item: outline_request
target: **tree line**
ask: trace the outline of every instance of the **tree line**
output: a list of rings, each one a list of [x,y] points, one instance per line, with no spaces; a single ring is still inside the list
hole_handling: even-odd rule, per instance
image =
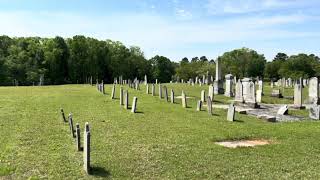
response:
[[[142,50],[136,46],[127,47],[122,43],[118,41],[106,40],[99,40],[92,38],[79,35],[65,39],[61,37],[50,38],[30,37],[17,37],[13,38],[6,36],[0,36],[0,85],[12,85],[13,82],[19,82],[19,85],[30,85],[39,83],[40,76],[44,76],[44,83],[53,85],[69,83],[85,83],[88,78],[103,80],[107,83],[112,83],[115,77],[123,76],[123,79],[143,79],[146,74],[149,81],[153,81],[157,78],[159,82],[168,82],[172,80],[182,79],[186,80],[208,74],[215,76],[215,60],[207,60],[206,56],[195,57],[190,60],[188,58],[184,58],[177,63],[164,56],[157,55],[150,59],[146,59]],[[301,77],[306,78],[314,76],[320,76],[320,58],[312,54],[301,54],[290,56],[290,57],[283,53],[278,53],[273,60],[268,62],[264,56],[251,49],[245,48],[241,48],[225,53],[217,58],[221,65],[223,75],[230,73],[240,78],[247,77],[263,77],[267,79],[278,79],[282,77],[286,77],[297,78]]]

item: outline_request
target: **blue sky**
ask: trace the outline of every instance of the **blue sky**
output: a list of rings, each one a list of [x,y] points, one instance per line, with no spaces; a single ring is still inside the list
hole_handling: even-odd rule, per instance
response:
[[[290,55],[300,53],[312,53],[320,56],[320,0],[182,0],[78,0],[0,0],[0,34],[12,36],[30,36],[53,37],[57,35],[65,37],[70,37],[80,34],[103,40],[107,39],[118,40],[128,46],[133,45],[140,46],[148,59],[157,54],[166,56],[175,61],[179,61],[184,57],[190,58],[203,55],[214,59],[226,52],[237,48],[246,47],[254,49],[263,54],[270,60],[279,52],[284,52]]]

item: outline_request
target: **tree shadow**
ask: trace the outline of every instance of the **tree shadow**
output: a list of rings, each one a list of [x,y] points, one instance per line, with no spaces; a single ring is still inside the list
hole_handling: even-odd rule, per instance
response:
[[[91,175],[101,177],[106,177],[104,178],[109,177],[111,176],[111,173],[105,169],[101,167],[91,167],[90,174]]]
[[[137,111],[134,113],[139,114],[145,114],[141,111]]]
[[[241,120],[236,120],[236,119],[232,122],[243,123],[245,122]]]

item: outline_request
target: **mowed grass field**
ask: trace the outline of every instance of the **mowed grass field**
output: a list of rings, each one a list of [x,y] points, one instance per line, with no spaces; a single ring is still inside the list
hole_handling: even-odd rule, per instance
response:
[[[116,100],[110,100],[111,85],[106,86],[106,95],[99,94],[95,87],[84,85],[74,85],[31,87],[0,87],[0,179],[173,179],[320,179],[320,143],[319,139],[320,129],[320,122],[308,120],[302,122],[286,123],[269,123],[251,116],[243,115],[236,113],[236,122],[227,122],[226,118],[227,110],[213,109],[214,115],[209,117],[206,111],[196,112],[196,102],[200,97],[201,89],[208,91],[208,87],[191,86],[178,84],[167,84],[169,95],[171,88],[175,89],[175,95],[180,97],[182,88],[192,99],[188,99],[188,109],[181,108],[181,100],[176,98],[176,104],[171,104],[145,93],[145,87],[141,84],[141,92],[129,88],[130,100],[131,105],[133,96],[138,97],[137,113],[133,114],[128,110],[121,108],[119,101],[119,85],[116,89]],[[90,122],[92,142],[91,155],[92,175],[86,175],[83,170],[83,159],[82,152],[77,152],[75,142],[71,136],[68,124],[62,122],[59,111],[61,106],[66,113],[73,112],[74,123],[80,123],[82,134],[85,122]],[[251,148],[243,148],[229,149],[215,144],[214,142],[232,139],[263,139],[270,140],[273,144]],[[272,98],[265,96],[263,102],[292,103],[292,100]],[[231,99],[220,95],[215,97],[215,103],[228,104]],[[286,89],[287,95],[293,95],[293,89]],[[271,92],[270,88],[265,86],[266,96]],[[307,110],[297,112],[307,116]]]

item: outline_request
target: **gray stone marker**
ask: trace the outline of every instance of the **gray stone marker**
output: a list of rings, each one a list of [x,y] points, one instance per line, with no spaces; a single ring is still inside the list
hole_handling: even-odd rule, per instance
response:
[[[84,169],[87,174],[90,174],[91,167],[90,166],[91,157],[90,155],[91,149],[90,144],[91,146],[91,140],[90,131],[88,123],[88,121],[85,126],[84,135],[84,141],[83,146],[84,144],[83,151],[83,157],[84,165]]]
[[[187,102],[186,93],[185,95],[184,91],[182,91],[182,106],[183,108],[187,108]]]
[[[261,91],[260,89],[256,91],[256,99],[257,103],[261,103],[262,101],[262,89]]]
[[[124,105],[123,94],[123,87],[120,87],[120,104],[121,106]]]
[[[228,97],[232,97],[234,96],[233,91],[233,81],[234,79],[232,74],[228,74],[225,76],[226,82],[226,89],[224,95]]]
[[[202,109],[202,101],[200,100],[198,100],[197,105],[197,111],[201,111]]]
[[[128,109],[129,103],[129,95],[128,91],[125,91],[124,96],[124,108],[127,109]]]
[[[208,96],[207,103],[207,110],[209,115],[212,115],[212,102],[210,98]]]
[[[167,103],[168,101],[168,94],[167,87],[165,86],[163,87],[164,91],[164,98]]]
[[[152,96],[155,96],[155,86],[156,85],[152,84]]]
[[[274,89],[276,90],[272,90],[272,92],[271,97],[282,98],[283,97],[280,91],[280,89]]]
[[[171,89],[171,103],[175,104],[173,103],[175,103],[174,91],[175,90]]]
[[[277,115],[287,115],[288,113],[288,105],[285,105],[283,106],[278,110]]]
[[[205,90],[202,90],[201,93],[201,101],[204,102],[205,102],[205,98],[206,98],[205,94]]]
[[[255,85],[252,81],[250,82],[247,84],[245,84],[249,87],[246,87],[247,93],[245,97],[244,98],[245,103],[251,107],[253,108],[257,108],[258,106],[256,99],[256,93],[255,95],[256,91]]]
[[[313,104],[320,104],[319,97],[319,82],[318,78],[314,77],[310,79],[309,84],[309,102]]]
[[[294,87],[294,107],[297,108],[302,108],[302,84],[300,84],[296,83]]]
[[[64,111],[61,107],[60,110],[63,122],[67,122]]]
[[[68,117],[70,130],[72,137],[75,138],[75,133],[74,129],[73,122],[72,114],[70,113]]]
[[[213,85],[209,85],[208,96],[208,98],[209,96],[212,102],[214,99],[214,89]]]
[[[316,120],[320,120],[320,107],[319,105],[315,105],[315,104],[311,106],[309,112],[309,117],[312,119]]]
[[[236,88],[235,95],[235,102],[242,103],[244,103],[243,92],[243,86],[241,81],[240,78],[236,84],[236,86],[235,90]]]
[[[79,123],[76,123],[76,143],[77,151],[82,151],[81,144],[80,128],[80,127]]]
[[[159,82],[159,99],[162,99],[162,86]]]
[[[214,94],[224,94],[223,83],[223,81],[221,79],[221,68],[219,64],[219,60],[216,60],[216,78],[214,82]]]
[[[234,121],[235,113],[235,107],[232,103],[231,106],[230,104],[228,110],[227,119],[228,121],[232,121],[233,122]]]
[[[265,95],[264,94],[263,81],[261,80],[258,81],[259,90],[261,91],[261,95]]]
[[[150,85],[146,84],[146,94],[149,94],[149,86]]]
[[[113,99],[115,98],[115,86],[114,84],[112,88],[111,99]]]
[[[137,97],[134,97],[133,100],[131,112],[134,113],[136,113],[137,101]]]
[[[147,82],[147,75],[145,75],[144,80],[145,85],[149,84]]]

